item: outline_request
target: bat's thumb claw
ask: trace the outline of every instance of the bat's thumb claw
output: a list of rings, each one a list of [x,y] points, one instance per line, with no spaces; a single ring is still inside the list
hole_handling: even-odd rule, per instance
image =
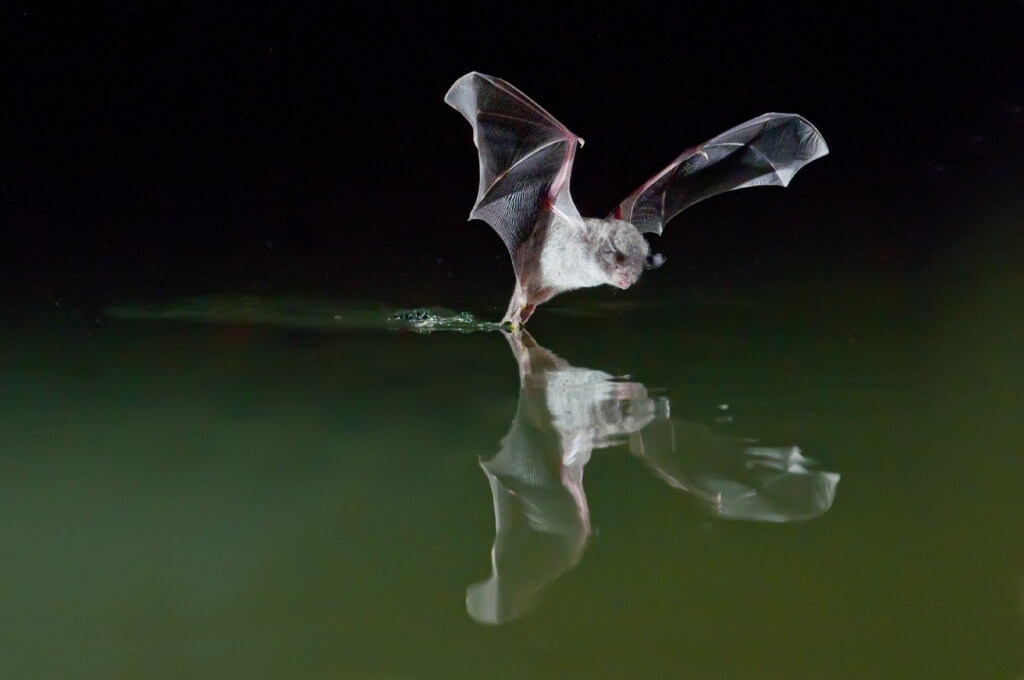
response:
[[[667,260],[663,254],[649,254],[646,258],[644,268],[648,270],[655,269],[659,267]]]

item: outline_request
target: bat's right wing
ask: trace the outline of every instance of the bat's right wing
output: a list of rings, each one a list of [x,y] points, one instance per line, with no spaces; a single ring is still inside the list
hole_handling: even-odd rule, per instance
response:
[[[661,233],[665,223],[693,204],[717,194],[736,189],[757,186],[786,186],[799,169],[808,163],[827,154],[828,147],[817,129],[805,119],[795,114],[768,113],[746,122],[723,133],[699,146],[686,151],[622,202],[610,216],[631,222],[641,232]]]
[[[479,154],[480,179],[477,200],[469,217],[484,220],[494,228],[513,255],[530,234],[543,210],[550,210],[571,223],[582,223],[581,218],[570,197],[569,183],[576,147],[584,142],[514,86],[497,78],[473,72],[456,81],[445,96],[445,102],[460,112],[472,125]]]

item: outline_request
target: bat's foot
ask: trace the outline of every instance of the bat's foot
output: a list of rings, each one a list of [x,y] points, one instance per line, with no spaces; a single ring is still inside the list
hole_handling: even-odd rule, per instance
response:
[[[517,330],[523,328],[535,309],[536,305],[527,305],[522,307],[514,314],[510,316],[508,315],[502,320],[501,325],[511,330]]]

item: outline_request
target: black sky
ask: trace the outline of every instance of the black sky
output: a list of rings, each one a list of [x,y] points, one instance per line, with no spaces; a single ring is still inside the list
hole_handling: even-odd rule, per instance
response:
[[[662,249],[688,272],[681,283],[719,270],[765,276],[771,262],[812,270],[872,271],[914,268],[954,237],[967,204],[1024,178],[1019,155],[1024,148],[1024,3],[961,3],[924,11],[900,4],[714,2],[606,11],[478,3],[475,11],[369,3],[292,4],[109,4],[76,12],[6,2],[3,25],[6,62],[4,221],[0,253],[2,299],[100,304],[123,298],[234,291],[412,299],[500,281],[494,300],[502,305],[512,272],[500,241],[483,223],[465,223],[476,189],[476,160],[468,124],[441,101],[449,85],[466,71],[477,70],[512,81],[588,142],[577,158],[572,192],[583,214],[606,214],[622,197],[683,149],[765,111],[799,112],[818,126],[831,147],[831,156],[805,169],[787,191],[737,192],[691,209],[667,230]]]

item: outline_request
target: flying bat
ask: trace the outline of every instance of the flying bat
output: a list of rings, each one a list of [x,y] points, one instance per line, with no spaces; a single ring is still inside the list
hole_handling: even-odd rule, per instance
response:
[[[689,206],[719,193],[754,186],[786,186],[802,166],[829,153],[825,141],[813,125],[797,114],[767,113],[737,126],[686,151],[624,199],[606,218],[583,218],[571,199],[569,185],[576,150],[584,141],[515,87],[499,78],[472,72],[455,81],[444,99],[470,122],[479,154],[479,189],[470,218],[484,220],[500,235],[511,255],[517,282],[502,323],[515,328],[525,324],[537,307],[558,294],[575,289],[608,284],[624,290],[635,284],[644,270],[662,265],[665,256],[652,253],[643,233],[661,233],[665,224]]]

